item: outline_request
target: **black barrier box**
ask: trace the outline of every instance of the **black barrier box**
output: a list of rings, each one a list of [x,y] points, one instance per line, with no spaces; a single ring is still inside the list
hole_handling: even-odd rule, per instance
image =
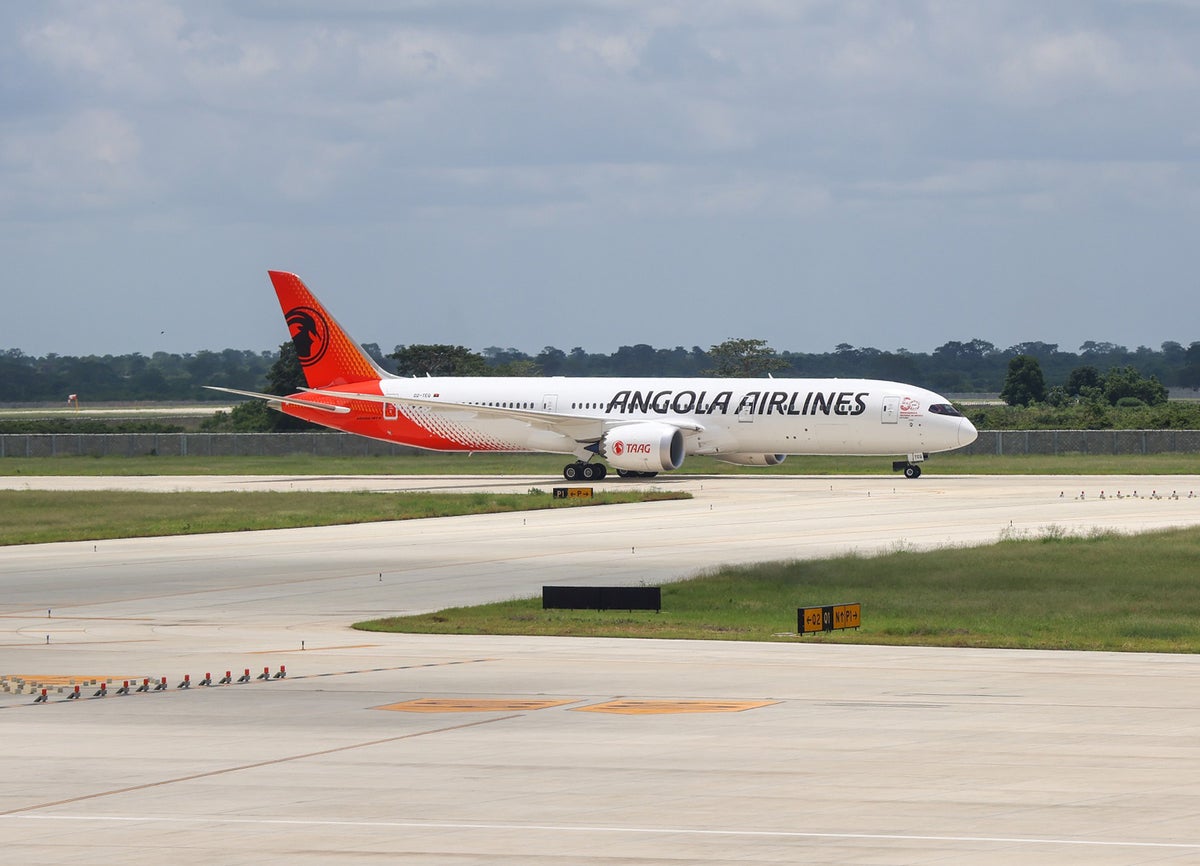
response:
[[[838,629],[859,628],[861,624],[861,604],[855,603],[797,609],[798,611],[798,623],[797,632],[802,635],[818,632],[826,632]]]
[[[543,586],[543,609],[637,610],[650,610],[661,611],[661,589],[657,587],[602,587],[572,586]]]

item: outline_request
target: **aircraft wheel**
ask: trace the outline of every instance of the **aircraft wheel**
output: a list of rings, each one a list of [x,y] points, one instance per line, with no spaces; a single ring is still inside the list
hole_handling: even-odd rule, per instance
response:
[[[581,475],[584,480],[590,481],[598,477],[596,467],[591,464],[585,464],[580,468]]]
[[[563,471],[564,478],[569,481],[574,481],[578,478],[579,472],[579,463],[573,463],[566,466]]]
[[[911,464],[905,468],[904,473],[905,477],[909,479],[914,479],[919,478],[921,474],[921,470],[919,466]]]
[[[596,464],[597,476],[597,480],[604,480],[608,474],[607,467],[603,464]]]
[[[626,478],[633,477],[635,474],[627,470],[621,469],[616,470],[618,476],[621,478]]]

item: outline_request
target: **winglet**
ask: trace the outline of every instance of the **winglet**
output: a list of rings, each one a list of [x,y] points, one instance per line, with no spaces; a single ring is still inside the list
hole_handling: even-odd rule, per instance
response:
[[[274,287],[307,382],[310,387],[319,388],[344,385],[390,377],[388,373],[380,368],[344,330],[297,275],[280,271],[268,271]]]

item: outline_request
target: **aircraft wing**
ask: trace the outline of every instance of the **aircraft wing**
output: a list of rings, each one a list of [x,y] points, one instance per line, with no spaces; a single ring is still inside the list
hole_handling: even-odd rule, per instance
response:
[[[592,415],[570,415],[540,410],[491,407],[474,404],[421,398],[373,395],[322,389],[303,388],[304,392],[348,400],[360,400],[400,406],[412,406],[427,410],[472,414],[479,417],[502,418],[524,421],[534,427],[551,430],[573,438],[580,442],[597,442],[608,428],[633,423],[628,419],[617,419]],[[663,423],[670,424],[688,432],[699,432],[705,428],[690,420],[668,417],[662,419]]]
[[[202,386],[207,389],[222,392],[284,404],[296,405],[327,412],[334,414],[348,414],[350,411],[349,407],[290,397],[285,397],[274,395],[215,386]]]

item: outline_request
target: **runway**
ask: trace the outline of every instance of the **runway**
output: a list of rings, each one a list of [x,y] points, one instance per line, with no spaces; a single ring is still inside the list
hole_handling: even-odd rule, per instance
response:
[[[1200,663],[1191,656],[544,638],[393,636],[351,631],[353,620],[538,593],[544,583],[650,583],[679,578],[716,564],[992,541],[1005,534],[1200,525],[1200,479],[1194,476],[1134,478],[941,477],[928,473],[915,483],[888,477],[664,477],[654,483],[692,491],[689,501],[269,532],[0,548],[0,676],[50,682],[52,676],[168,684],[164,690],[68,700],[70,685],[35,706],[31,694],[0,693],[0,809],[9,860],[32,863],[336,863],[340,862],[553,863],[1193,863],[1200,860]],[[145,479],[0,479],[10,486],[71,484],[140,489],[398,489],[482,486],[521,490],[562,484],[546,478],[172,478]],[[228,672],[248,683],[179,689],[180,682]]]

